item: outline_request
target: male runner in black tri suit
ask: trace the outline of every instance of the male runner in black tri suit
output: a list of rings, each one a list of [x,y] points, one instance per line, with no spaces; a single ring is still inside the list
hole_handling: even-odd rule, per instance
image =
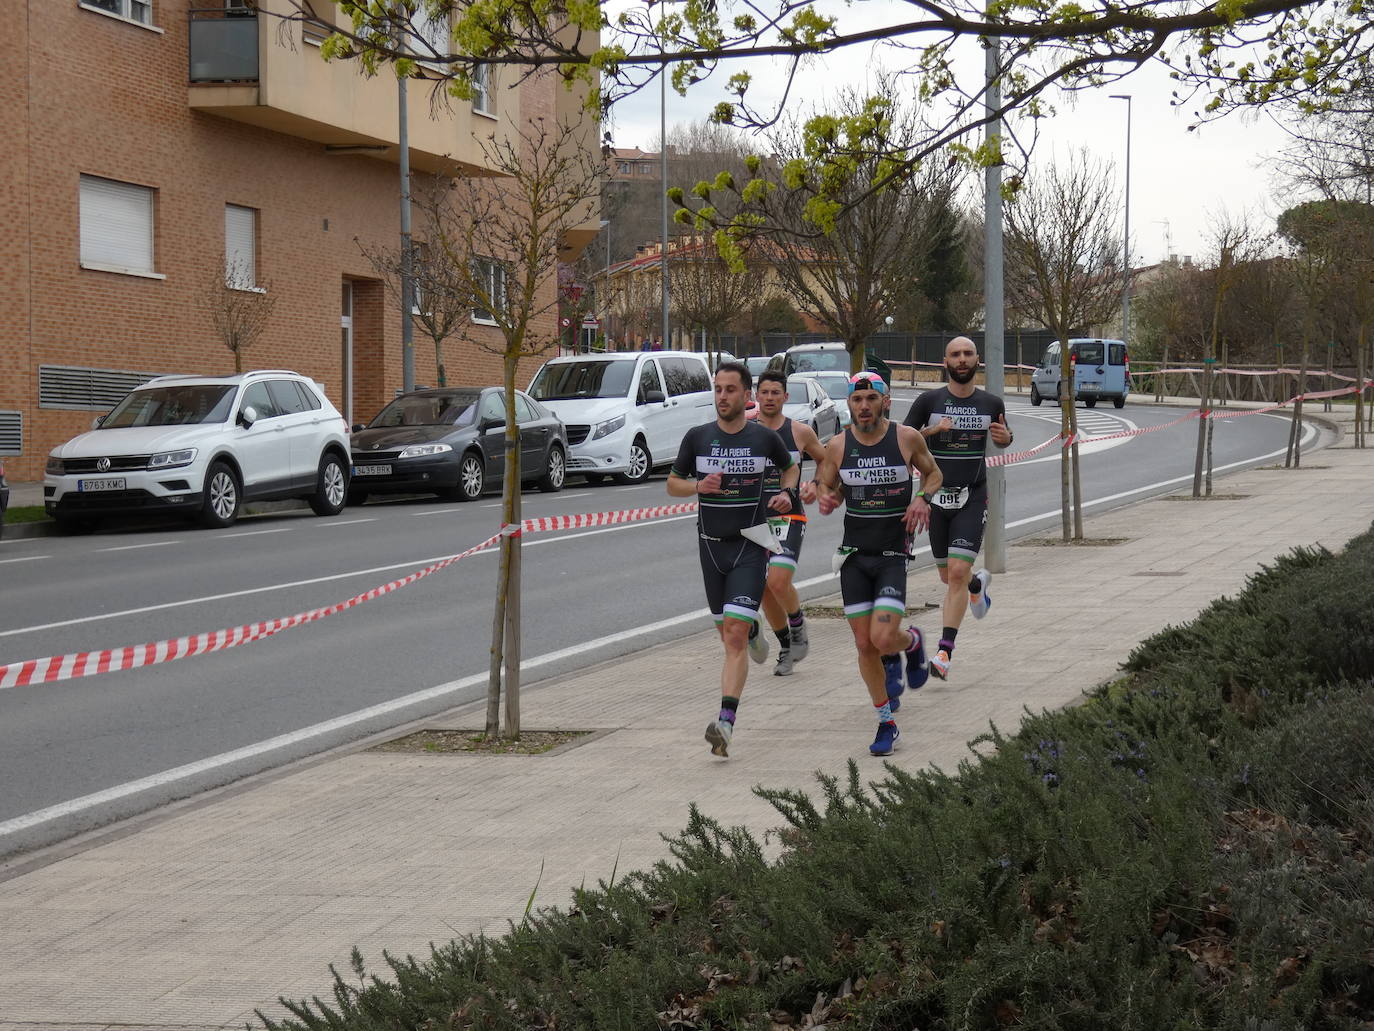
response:
[[[940,488],[941,474],[920,433],[892,422],[883,413],[889,386],[876,373],[865,371],[851,376],[848,401],[852,418],[851,426],[827,444],[825,463],[814,482],[822,515],[831,513],[842,501],[846,506],[839,570],[844,609],[858,652],[858,666],[880,721],[870,752],[875,755],[890,755],[898,736],[881,660],[882,653],[906,653],[908,678],[914,688],[924,681],[926,674],[921,632],[914,626],[903,629],[910,536],[925,529],[931,516],[926,496]],[[921,488],[913,490],[913,469],[920,474]]]
[[[988,610],[991,575],[986,569],[973,573],[971,568],[981,548],[987,511],[987,441],[1002,449],[1012,442],[1003,400],[972,384],[980,360],[972,339],[957,336],[947,344],[945,354],[947,386],[922,392],[910,407],[905,424],[922,432],[943,475],[943,489],[936,495],[926,494],[931,504],[929,544],[946,591],[942,609],[943,625],[941,640],[930,660],[930,673],[947,680],[957,634],[966,609],[981,620]]]
[[[799,503],[788,515],[769,518],[783,550],[770,557],[763,606],[764,615],[779,642],[779,652],[773,675],[786,676],[791,674],[795,663],[803,660],[809,652],[809,637],[798,594],[793,584],[807,521],[805,511]],[[755,392],[758,408],[756,422],[778,433],[800,471],[805,456],[811,456],[818,469],[825,456],[822,446],[812,426],[796,422],[782,414],[787,398],[787,377],[778,370],[764,370],[758,377]],[[750,656],[761,662],[766,656],[766,643],[760,634],[750,639]],[[765,491],[770,495],[780,489],[781,471],[771,466],[766,474]]]
[[[724,643],[725,655],[721,676],[721,704],[718,718],[708,724],[705,735],[714,755],[727,756],[739,701],[747,676],[749,635],[755,627],[765,587],[769,550],[742,535],[743,530],[767,540],[767,517],[801,508],[796,487],[800,471],[778,434],[745,418],[745,407],[750,397],[752,376],[742,363],[722,362],[715,375],[714,390],[717,419],[688,430],[669,474],[666,490],[674,497],[698,496],[699,553],[709,608]],[[764,490],[765,471],[770,464],[781,470],[780,490],[769,497]]]

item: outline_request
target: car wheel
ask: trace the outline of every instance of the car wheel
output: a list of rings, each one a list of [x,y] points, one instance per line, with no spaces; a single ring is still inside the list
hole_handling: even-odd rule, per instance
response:
[[[204,486],[200,521],[209,528],[225,528],[233,525],[238,518],[241,501],[241,489],[237,476],[229,465],[221,461],[216,461],[209,467]]]
[[[554,445],[548,454],[545,474],[538,482],[539,490],[546,492],[557,492],[563,489],[566,473],[566,462],[563,450],[560,446]]]
[[[1096,407],[1097,403],[1097,398],[1084,400],[1084,403],[1087,408],[1092,408]]]
[[[339,514],[344,508],[348,495],[347,474],[338,456],[332,453],[325,453],[320,462],[316,491],[309,499],[310,506],[316,515],[325,517]]]
[[[1036,384],[1032,383],[1030,390],[1030,399],[1032,406],[1038,407],[1041,406],[1043,399],[1038,390]]]
[[[365,504],[370,496],[369,492],[365,490],[350,489],[348,496],[348,504],[359,506]]]
[[[481,456],[474,452],[467,452],[460,463],[457,490],[457,500],[466,502],[479,499],[485,487],[485,472]]]
[[[643,438],[636,438],[629,449],[629,467],[626,472],[615,474],[616,481],[623,484],[637,484],[647,480],[652,470],[652,457]]]
[[[1118,409],[1124,408],[1126,401],[1126,395],[1123,394],[1113,399],[1114,407]]]

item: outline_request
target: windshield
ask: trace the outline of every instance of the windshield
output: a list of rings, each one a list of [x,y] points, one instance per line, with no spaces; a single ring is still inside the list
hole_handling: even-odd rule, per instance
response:
[[[403,426],[444,426],[471,423],[474,419],[480,392],[471,390],[463,390],[439,394],[411,395],[397,398],[387,405],[369,424],[369,428],[391,428]]]
[[[226,422],[230,415],[235,387],[229,384],[204,384],[200,385],[173,385],[134,390],[121,401],[101,423],[101,429],[147,426],[167,426]]]
[[[628,395],[631,375],[635,367],[635,361],[605,361],[589,360],[545,365],[537,375],[528,392],[537,400],[546,401],[586,398],[620,398]]]
[[[787,404],[802,404],[809,403],[806,381],[794,375],[787,380]]]
[[[829,370],[848,370],[850,362],[849,354],[842,348],[836,349],[792,352],[793,371],[799,372]]]
[[[848,377],[842,374],[825,374],[814,377],[820,385],[832,399],[846,399],[848,395]]]

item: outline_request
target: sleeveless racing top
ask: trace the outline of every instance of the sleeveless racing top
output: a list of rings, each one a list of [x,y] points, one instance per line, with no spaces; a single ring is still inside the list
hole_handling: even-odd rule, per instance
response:
[[[775,431],[781,439],[794,464],[802,463],[805,457],[800,451],[793,434],[793,420],[785,417],[782,426]],[[782,470],[771,464],[766,471],[764,483],[765,502],[781,491],[781,478]],[[806,520],[804,508],[795,508],[788,514],[788,518]]]
[[[844,452],[839,471],[841,487],[846,503],[842,546],[856,548],[863,554],[907,553],[909,534],[901,521],[912,499],[912,479],[909,466],[900,448],[897,423],[889,422],[886,434],[875,445],[863,445],[853,434],[852,429],[845,429]]]
[[[736,434],[725,433],[715,420],[692,428],[684,437],[671,471],[679,477],[700,479],[717,472],[722,474],[720,493],[697,495],[699,534],[708,539],[737,539],[740,530],[765,522],[767,513],[763,478],[770,465],[783,469],[790,468],[793,461],[777,432],[749,421]]]

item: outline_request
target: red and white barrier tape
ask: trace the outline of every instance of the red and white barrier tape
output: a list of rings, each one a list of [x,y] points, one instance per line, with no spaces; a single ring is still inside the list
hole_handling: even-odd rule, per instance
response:
[[[476,545],[391,582],[335,604],[263,622],[135,646],[67,654],[0,665],[0,689],[81,678],[110,672],[130,670],[224,650],[265,638],[357,606],[400,589],[496,544],[502,537],[547,531],[619,524],[695,512],[695,501],[640,509],[529,519],[517,525],[503,526],[502,530]]]

